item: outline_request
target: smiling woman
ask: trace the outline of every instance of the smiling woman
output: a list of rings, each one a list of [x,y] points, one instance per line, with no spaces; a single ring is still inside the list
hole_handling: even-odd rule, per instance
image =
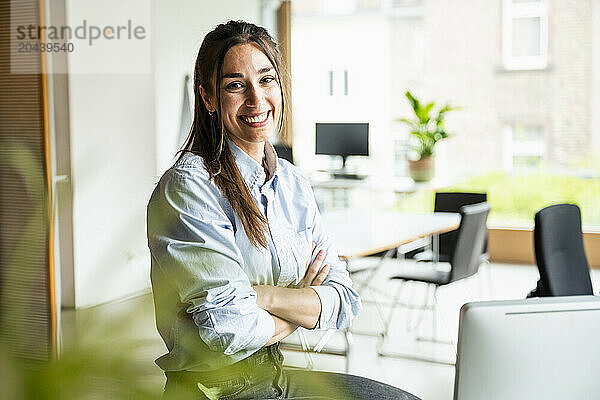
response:
[[[275,122],[281,114],[281,107],[283,103],[282,92],[277,77],[277,72],[271,62],[258,45],[250,43],[233,46],[227,53],[223,62],[224,66],[220,88],[222,106],[220,114],[230,139],[258,162],[262,161],[265,142],[272,136],[276,129]],[[201,94],[207,109],[214,112],[218,107],[216,97],[210,95],[210,91],[200,87]]]
[[[165,398],[184,399],[276,399],[290,398],[321,399],[415,399],[401,390],[366,378],[349,375],[307,371],[288,371],[283,369],[279,341],[291,334],[300,326],[309,329],[340,329],[348,327],[362,307],[347,272],[324,230],[309,182],[303,173],[290,163],[278,158],[268,139],[284,129],[286,118],[285,78],[277,45],[263,28],[240,21],[231,21],[217,27],[205,37],[198,54],[194,75],[195,109],[191,132],[176,163],[160,178],[148,205],[148,241],[152,258],[151,275],[157,327],[169,351],[155,362],[166,372]]]

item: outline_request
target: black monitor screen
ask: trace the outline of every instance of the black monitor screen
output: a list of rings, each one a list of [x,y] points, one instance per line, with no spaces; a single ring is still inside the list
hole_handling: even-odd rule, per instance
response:
[[[369,127],[369,123],[316,123],[316,154],[349,156],[354,155],[369,156],[369,151],[368,137]]]

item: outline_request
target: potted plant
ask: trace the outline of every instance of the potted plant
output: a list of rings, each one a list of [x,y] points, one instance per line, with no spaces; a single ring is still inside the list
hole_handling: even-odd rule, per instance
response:
[[[414,154],[411,160],[409,156],[409,172],[412,179],[416,182],[426,182],[431,180],[434,175],[434,149],[437,142],[450,136],[445,130],[444,123],[445,113],[452,110],[459,109],[448,104],[439,109],[435,117],[432,112],[435,105],[434,101],[423,106],[408,90],[405,94],[414,112],[414,117],[410,119],[404,118],[398,120],[409,125],[411,129],[410,133],[415,142],[413,146]]]

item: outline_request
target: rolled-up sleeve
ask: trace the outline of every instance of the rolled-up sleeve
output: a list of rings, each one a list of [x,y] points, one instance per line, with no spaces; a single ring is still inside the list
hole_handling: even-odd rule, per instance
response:
[[[209,348],[229,355],[244,350],[250,353],[260,348],[273,336],[275,329],[273,318],[256,304],[256,293],[243,269],[243,259],[236,244],[233,227],[221,204],[215,188],[202,177],[184,171],[173,171],[159,182],[158,192],[148,205],[148,241],[152,256],[162,273],[177,293],[181,304],[181,311],[189,314],[198,328],[198,335]]]
[[[321,216],[317,207],[312,190],[309,185],[310,194],[312,199],[311,206],[313,233],[313,240],[316,244],[316,249],[322,249],[326,251],[326,256],[323,262],[323,265],[329,264],[330,270],[326,279],[321,286],[311,286],[317,293],[321,302],[321,314],[316,329],[342,329],[350,326],[353,318],[359,313],[362,307],[359,295],[352,287],[352,282],[346,267],[346,263],[339,259],[337,250],[326,233],[322,223]]]

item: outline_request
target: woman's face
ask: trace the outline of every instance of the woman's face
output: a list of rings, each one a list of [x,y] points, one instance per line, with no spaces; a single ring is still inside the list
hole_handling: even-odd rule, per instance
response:
[[[233,47],[226,53],[223,65],[221,86],[216,90],[220,90],[222,117],[226,129],[231,139],[239,146],[246,149],[260,147],[273,135],[282,105],[281,92],[275,69],[269,60],[259,47],[253,44],[241,44]]]

